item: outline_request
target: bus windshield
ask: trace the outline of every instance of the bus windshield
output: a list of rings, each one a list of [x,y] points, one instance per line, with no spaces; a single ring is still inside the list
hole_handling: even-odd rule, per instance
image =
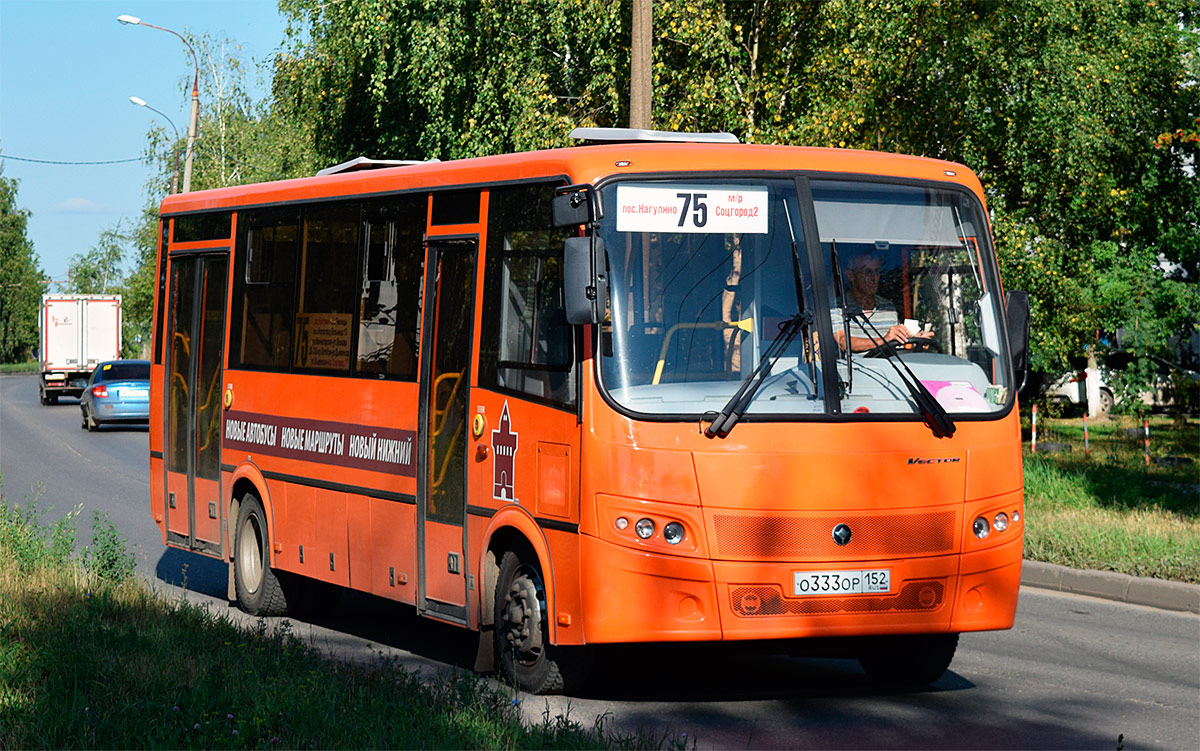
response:
[[[605,215],[598,227],[608,255],[608,313],[601,327],[600,370],[605,392],[621,409],[638,414],[691,420],[723,409],[769,353],[769,372],[759,374],[743,411],[747,419],[843,413],[920,414],[916,390],[926,390],[947,413],[992,413],[1004,409],[1009,400],[1008,367],[1002,356],[998,286],[980,209],[969,193],[914,185],[812,180],[812,206],[802,206],[794,179],[711,179],[619,182],[603,188]],[[804,237],[803,211],[813,212],[819,237]],[[836,372],[835,380],[822,377],[825,367]],[[772,347],[788,332],[787,345]]]

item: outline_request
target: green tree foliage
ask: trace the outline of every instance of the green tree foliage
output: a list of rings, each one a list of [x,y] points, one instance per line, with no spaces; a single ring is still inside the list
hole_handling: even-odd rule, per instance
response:
[[[4,177],[0,165],[0,363],[20,362],[30,358],[38,341],[38,312],[41,294],[45,291],[44,275],[33,247],[26,234],[29,212],[17,206],[18,181]]]
[[[275,98],[292,121],[308,123],[321,161],[330,165],[359,155],[377,158],[455,158],[566,145],[566,135],[575,125],[620,125],[627,117],[629,9],[621,4],[599,0],[533,0],[527,3],[424,0],[371,0],[335,5],[312,0],[281,0],[281,9],[289,20],[287,51],[278,57],[274,81]]]
[[[74,294],[116,294],[120,292],[124,281],[123,268],[129,236],[122,228],[122,222],[102,231],[98,242],[86,252],[74,255],[69,262],[67,292]]]
[[[1006,283],[1033,295],[1035,364],[1055,370],[1097,343],[1097,331],[1136,330],[1143,350],[1163,352],[1170,337],[1194,332],[1199,311],[1195,292],[1200,226],[1200,184],[1193,171],[1200,153],[1197,8],[1190,0],[1011,0],[830,0],[823,2],[677,0],[654,3],[654,121],[662,129],[733,131],[746,141],[900,151],[963,162],[979,174],[988,191]],[[329,164],[361,155],[384,158],[452,158],[560,145],[575,125],[624,125],[627,117],[629,5],[589,0],[558,2],[375,0],[333,4],[312,0],[280,0],[289,23],[287,51],[276,59],[275,101],[291,122],[304,122],[320,159]]]
[[[201,68],[201,112],[194,158],[192,191],[311,175],[317,169],[312,144],[312,125],[301,121],[293,123],[284,118],[284,108],[274,106],[270,99],[256,103],[247,91],[247,79],[253,68],[245,59],[239,46],[229,39],[206,36],[191,40],[199,53]]]
[[[155,242],[156,222],[148,214],[133,230],[128,230],[122,221],[102,231],[98,243],[85,253],[74,255],[69,263],[67,292],[77,294],[120,294],[122,298],[122,358],[141,358],[144,353],[144,345],[149,343],[152,322],[155,258]],[[132,262],[132,270],[126,273],[124,268]]]

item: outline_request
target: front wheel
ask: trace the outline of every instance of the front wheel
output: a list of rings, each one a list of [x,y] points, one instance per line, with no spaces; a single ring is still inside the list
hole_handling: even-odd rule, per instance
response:
[[[504,678],[521,689],[536,694],[558,693],[581,682],[586,675],[588,665],[583,648],[569,649],[552,645],[549,640],[546,593],[541,573],[536,565],[523,561],[515,552],[504,552],[500,563],[494,607],[495,625],[494,633],[496,658]]]
[[[929,635],[909,635],[877,638],[870,641],[858,658],[861,666],[872,680],[885,686],[901,688],[919,688],[934,682],[944,674],[953,660],[959,638],[959,634],[933,634]]]
[[[246,612],[255,616],[285,615],[288,609],[286,596],[278,578],[270,566],[268,526],[262,503],[255,495],[248,492],[241,502],[235,528],[234,561],[235,588],[238,605]]]

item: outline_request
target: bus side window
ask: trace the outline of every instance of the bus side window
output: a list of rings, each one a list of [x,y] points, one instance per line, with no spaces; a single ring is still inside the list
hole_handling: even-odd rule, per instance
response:
[[[239,224],[245,231],[239,231],[235,262],[233,320],[231,328],[230,357],[231,366],[263,370],[286,371],[289,367],[299,230],[298,209],[249,211],[240,215]]]
[[[297,370],[350,371],[353,321],[357,290],[358,236],[361,214],[360,203],[354,202],[312,206],[304,209],[303,242],[299,272],[298,299],[292,358],[293,365]]]
[[[487,253],[485,268],[483,324],[480,359],[480,385],[567,407],[573,407],[576,393],[572,328],[566,320],[563,302],[562,258],[564,241],[570,230],[550,228],[550,202],[555,184],[492,189],[489,199]]]
[[[416,381],[418,357],[418,327],[424,254],[423,240],[428,198],[422,194],[368,202],[364,214],[363,273],[359,303],[358,345],[355,373],[367,377],[390,378]]]

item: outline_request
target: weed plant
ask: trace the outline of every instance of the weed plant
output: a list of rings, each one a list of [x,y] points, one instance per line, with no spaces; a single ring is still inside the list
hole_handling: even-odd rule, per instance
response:
[[[0,498],[0,749],[15,748],[288,748],[660,748],[678,743],[664,735],[617,735],[605,730],[602,717],[590,728],[562,716],[544,716],[540,724],[522,723],[515,696],[471,674],[454,671],[433,679],[418,677],[384,656],[368,665],[331,662],[294,635],[287,620],[270,627],[261,619],[250,631],[237,627],[229,618],[183,600],[165,601],[132,576],[132,560],[108,519],[96,518],[93,541],[79,561],[72,560],[74,512],[58,524],[43,527],[38,513],[8,507]]]
[[[1089,426],[1089,453],[1085,451],[1081,419],[1039,421],[1039,440],[1056,443],[1070,450],[1025,454],[1026,519],[1025,557],[1080,568],[1110,570],[1134,575],[1200,583],[1200,426],[1192,419],[1181,430],[1166,419],[1154,419],[1151,424],[1151,462],[1146,463],[1141,423],[1129,417],[1095,422]]]

